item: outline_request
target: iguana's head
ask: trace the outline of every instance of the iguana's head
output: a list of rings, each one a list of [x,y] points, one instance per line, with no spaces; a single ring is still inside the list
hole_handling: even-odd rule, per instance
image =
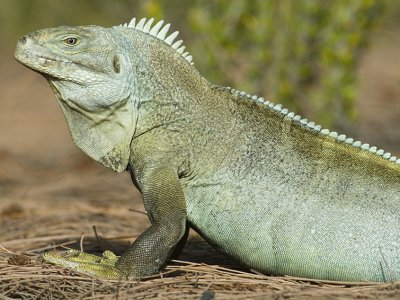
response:
[[[80,26],[74,27],[63,26],[56,28],[44,29],[25,35],[18,41],[15,54],[17,60],[28,67],[40,73],[53,82],[62,81],[66,84],[73,85],[74,95],[78,89],[84,93],[101,93],[100,97],[96,97],[91,105],[94,107],[99,106],[110,105],[117,95],[126,96],[129,87],[126,80],[120,81],[129,75],[131,66],[126,55],[121,51],[116,40],[108,29],[96,26]],[[66,87],[62,92],[68,93]]]
[[[108,29],[96,26],[83,26],[73,27],[63,26],[56,28],[43,29],[23,36],[18,42],[15,52],[15,57],[18,61],[42,75],[48,80],[65,115],[75,144],[92,158],[117,171],[123,171],[128,164],[130,143],[132,138],[135,126],[135,113],[133,91],[134,85],[132,66],[127,55]]]

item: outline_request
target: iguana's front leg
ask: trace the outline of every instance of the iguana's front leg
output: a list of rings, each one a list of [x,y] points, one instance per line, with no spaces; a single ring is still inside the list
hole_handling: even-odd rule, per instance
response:
[[[136,277],[140,277],[150,275],[156,273],[164,264],[185,232],[186,220],[186,203],[182,188],[175,170],[167,168],[151,168],[146,171],[140,181],[141,190],[145,207],[152,224],[148,229],[137,238],[128,251],[125,252],[116,263],[116,267],[124,273]]]
[[[55,264],[67,267],[72,268],[78,272],[88,274],[96,277],[108,279],[118,279],[130,276],[137,278],[154,274],[164,265],[176,246],[180,239],[184,236],[186,223],[186,204],[184,195],[178,178],[176,172],[169,168],[149,168],[143,175],[140,186],[145,206],[152,225],[136,239],[129,249],[116,262],[104,258],[98,257],[98,259],[92,255],[76,251],[66,255],[47,253],[43,256],[43,260]]]

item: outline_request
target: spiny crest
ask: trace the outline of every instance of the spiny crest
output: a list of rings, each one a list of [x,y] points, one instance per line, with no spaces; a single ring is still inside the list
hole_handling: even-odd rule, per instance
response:
[[[260,97],[253,95],[227,87],[227,89],[238,96],[242,96],[257,102],[276,111],[286,117],[296,122],[297,122],[311,130],[318,132],[323,135],[334,139],[339,142],[344,143],[349,145],[371,153],[375,154],[395,163],[400,164],[400,159],[393,155],[389,152],[385,152],[383,149],[379,149],[375,146],[370,146],[369,144],[358,141],[354,141],[354,139],[346,137],[347,136],[343,134],[339,134],[336,132],[321,128],[321,125],[318,125],[313,122],[294,113],[289,111],[287,108],[283,108],[281,104],[275,104]]]
[[[153,21],[154,23],[154,18],[149,19],[146,23],[146,18],[140,19],[136,25],[136,18],[134,18],[128,23],[122,24],[118,26],[131,28],[146,33],[159,39],[163,41],[169,45],[181,55],[187,61],[193,66],[192,56],[188,52],[184,52],[186,46],[182,46],[183,41],[179,40],[174,43],[174,41],[179,34],[178,30],[167,36],[168,31],[170,28],[170,23],[163,25],[165,21],[161,20],[152,27]]]

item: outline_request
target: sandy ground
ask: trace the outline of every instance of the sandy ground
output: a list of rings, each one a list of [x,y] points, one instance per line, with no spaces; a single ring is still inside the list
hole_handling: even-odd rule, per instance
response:
[[[133,210],[144,211],[138,192],[134,190],[127,174],[117,174],[90,160],[73,145],[62,114],[47,83],[44,79],[13,61],[11,51],[5,51],[0,60],[0,246],[0,299],[15,298],[28,298],[38,289],[47,290],[28,274],[42,274],[46,280],[52,280],[55,284],[61,271],[56,269],[58,273],[42,273],[38,264],[16,267],[7,273],[9,260],[13,253],[26,253],[31,258],[57,245],[76,246],[83,233],[85,249],[103,249],[102,242],[94,240],[93,225],[97,230],[98,234],[110,240],[118,240],[117,251],[122,249],[149,225],[146,216]],[[291,298],[295,299],[324,298],[330,299],[349,298],[396,298],[400,296],[400,288],[395,284],[367,286],[330,285],[299,280],[289,280],[265,276],[236,274],[215,269],[217,264],[235,266],[232,262],[213,252],[205,243],[198,242],[198,237],[194,236],[182,258],[201,263],[208,262],[208,270],[202,265],[183,270],[174,280],[180,280],[173,289],[160,278],[149,280],[163,291],[152,295],[166,298],[211,299],[214,292],[218,299],[241,298]],[[385,32],[374,39],[372,46],[363,59],[360,67],[359,118],[346,133],[371,144],[378,145],[391,152],[400,154],[400,38],[397,32]],[[93,282],[106,289],[101,283],[92,280],[83,299],[101,299],[116,298],[117,293],[111,289],[103,294],[93,292]],[[65,292],[35,295],[39,298],[61,299],[71,297],[76,294]],[[134,294],[120,292],[119,299],[130,298]],[[5,275],[12,273],[23,275],[11,279]],[[138,298],[146,298],[144,294],[137,294]],[[142,285],[135,285],[135,289],[141,289]],[[77,277],[81,283],[87,280]],[[218,285],[219,279],[226,283]]]

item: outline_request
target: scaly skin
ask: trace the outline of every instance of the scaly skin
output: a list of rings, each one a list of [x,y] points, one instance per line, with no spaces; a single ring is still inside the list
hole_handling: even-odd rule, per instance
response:
[[[124,279],[125,275],[121,271],[115,267],[118,257],[110,251],[105,251],[101,257],[76,250],[72,249],[61,253],[49,252],[43,254],[40,258],[41,261],[45,261],[53,264],[63,266],[74,270],[80,273],[91,275],[96,275],[104,279],[119,280]]]
[[[18,43],[15,54],[17,60],[47,78],[65,115],[75,144],[95,160],[119,172],[127,170],[142,194],[146,210],[152,224],[118,260],[97,260],[90,256],[44,254],[44,260],[74,268],[81,272],[104,278],[142,277],[157,272],[166,262],[180,240],[185,240],[186,221],[215,247],[253,269],[269,274],[302,276],[311,278],[356,281],[387,281],[400,279],[400,161],[381,151],[327,131],[259,98],[248,96],[231,89],[214,86],[205,80],[188,61],[163,36],[153,37],[163,30],[142,21],[135,28],[123,27],[106,28],[91,26],[44,29],[24,36]]]

